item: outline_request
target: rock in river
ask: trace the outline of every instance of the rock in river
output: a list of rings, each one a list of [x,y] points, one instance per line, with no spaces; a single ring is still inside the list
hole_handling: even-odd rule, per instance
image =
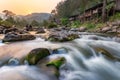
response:
[[[78,34],[70,33],[66,31],[59,31],[57,32],[52,33],[54,32],[52,32],[49,36],[47,40],[55,42],[62,42],[71,41],[77,38],[79,38],[79,35]]]
[[[21,41],[28,40],[32,40],[36,38],[34,35],[26,34],[21,34],[13,33],[9,33],[7,34],[6,34],[3,40],[3,42],[8,42]]]
[[[48,49],[44,48],[36,48],[38,49],[34,49],[31,51],[29,53],[26,57],[26,59],[30,65],[35,65],[36,64],[42,59],[50,55],[50,53]]]

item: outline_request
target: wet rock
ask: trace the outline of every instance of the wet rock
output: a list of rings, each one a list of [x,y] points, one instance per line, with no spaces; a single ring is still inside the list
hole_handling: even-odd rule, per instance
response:
[[[39,28],[36,33],[37,34],[41,33],[45,33],[45,32],[44,28]]]
[[[49,34],[49,38],[48,36],[47,40],[55,42],[62,42],[71,41],[77,38],[79,38],[79,35],[77,34],[71,33],[64,31],[59,31],[61,32],[56,32]]]
[[[95,51],[96,51],[104,55],[108,58],[112,60],[116,60],[120,61],[120,58],[117,57],[111,53],[106,50],[105,49],[96,47],[95,49],[94,47]]]
[[[65,48],[60,48],[52,50],[52,54],[64,54],[68,52],[69,51]]]
[[[79,29],[77,28],[71,28],[70,31],[79,31]]]
[[[62,65],[65,63],[65,58],[63,57],[59,57],[57,58],[53,60],[52,60],[45,65],[48,66],[54,66],[55,68],[59,70],[59,69],[61,66]]]
[[[44,48],[36,48],[38,49],[34,49],[31,51],[29,53],[26,57],[26,59],[30,65],[35,65],[36,64],[42,59],[50,55],[50,53],[48,49]]]
[[[47,67],[55,69],[53,70],[53,74],[57,77],[61,76],[60,75],[59,70],[60,68],[65,62],[66,61],[64,57],[59,57],[50,61],[46,64]]]
[[[5,35],[4,39],[1,41],[6,42],[11,42],[18,41],[31,40],[35,39],[36,37],[32,35],[28,34],[20,34],[16,33],[12,32],[14,33],[9,33]]]
[[[4,26],[0,26],[0,34],[3,34],[4,28],[5,30]]]
[[[5,29],[3,30],[3,34],[6,34],[10,32],[18,32],[19,30],[15,27],[11,27],[13,28]]]
[[[20,64],[20,61],[16,58],[12,58],[8,61],[8,65],[10,65],[15,66]]]

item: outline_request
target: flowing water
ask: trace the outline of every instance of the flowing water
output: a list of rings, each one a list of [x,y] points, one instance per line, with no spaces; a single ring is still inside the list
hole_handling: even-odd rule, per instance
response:
[[[93,48],[101,48],[106,50],[114,56],[118,58],[120,57],[120,43],[118,43],[120,39],[119,38],[115,38],[105,37],[94,35],[84,35],[79,39],[77,39],[73,41],[64,43],[52,43],[47,41],[41,40],[43,39],[37,38],[36,40],[20,42],[5,44],[0,44],[0,61],[1,65],[0,72],[0,80],[120,80],[120,62],[116,60],[112,60],[108,58],[104,55],[99,52],[98,52]],[[19,59],[20,57],[24,56],[31,50],[39,47],[45,47],[50,49],[59,48],[65,48],[58,51],[58,54],[50,54],[52,55],[47,58],[52,58],[61,57],[61,56],[66,58],[66,63],[63,65],[61,67],[59,71],[60,72],[60,76],[61,77],[57,78],[53,75],[49,73],[48,73],[40,68],[35,66],[23,65],[14,66],[2,65],[2,63],[12,57],[15,57]]]

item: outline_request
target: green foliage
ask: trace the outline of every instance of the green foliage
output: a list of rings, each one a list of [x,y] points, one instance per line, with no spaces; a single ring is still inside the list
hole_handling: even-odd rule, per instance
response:
[[[0,16],[0,21],[2,21],[2,18]]]
[[[109,20],[110,21],[120,20],[120,13],[116,13],[116,14],[110,17]]]
[[[62,25],[67,25],[69,22],[68,18],[62,18],[61,21]]]
[[[110,10],[115,4],[116,3],[112,3],[106,6],[107,11],[111,11]]]
[[[8,23],[15,24],[16,23],[14,19],[12,18],[14,17],[9,17],[4,21],[10,22]]]
[[[53,22],[52,22],[48,23],[47,29],[48,28],[53,28],[57,27],[57,24]]]
[[[49,22],[46,20],[45,19],[42,23],[43,26],[48,26]]]
[[[83,13],[85,10],[86,9],[91,7],[95,5],[100,2],[102,1],[100,0],[65,0],[63,1],[62,1],[59,3],[58,4],[56,7],[56,12],[58,17],[62,18],[63,17],[67,17],[78,14]]]
[[[89,23],[86,25],[87,29],[91,29],[96,27],[96,25],[92,23]]]
[[[32,26],[39,26],[39,23],[35,20],[34,19],[31,23]]]
[[[72,28],[76,28],[80,26],[81,25],[80,21],[73,21],[71,25]]]
[[[0,25],[8,26],[12,26],[13,24],[7,21],[2,21],[1,20]]]

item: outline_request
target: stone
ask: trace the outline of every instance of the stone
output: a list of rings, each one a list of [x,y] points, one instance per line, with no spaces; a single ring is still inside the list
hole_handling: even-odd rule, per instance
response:
[[[112,29],[116,29],[120,27],[118,26],[113,26]]]
[[[37,34],[41,33],[45,33],[45,32],[44,28],[39,28],[36,33]]]
[[[9,33],[10,32],[18,32],[18,29],[16,27],[12,27],[8,29],[4,29],[3,32],[5,34]]]
[[[60,73],[59,72],[59,68],[65,63],[66,59],[63,57],[59,57],[50,61],[45,65],[48,67],[53,67],[57,70],[54,71],[54,75],[57,77],[59,77]]]
[[[15,66],[19,65],[20,63],[20,61],[16,58],[12,58],[8,61],[8,65]]]
[[[62,66],[60,65],[63,65],[65,62],[65,58],[63,57],[59,57],[57,58],[53,60],[52,60],[45,65],[48,66],[53,66],[58,69]]]
[[[53,49],[52,52],[52,54],[64,54],[68,53],[68,50],[66,48],[62,47],[62,48]]]
[[[88,29],[85,27],[80,27],[79,30],[80,32],[84,32]]]
[[[111,27],[103,27],[102,30],[102,32],[106,32],[111,30]]]
[[[31,51],[29,53],[26,57],[25,60],[27,60],[30,65],[35,65],[36,64],[42,59],[50,55],[50,53],[48,49],[46,48],[36,48],[38,49],[34,49]]]
[[[50,33],[47,39],[47,40],[55,42],[62,42],[71,41],[77,38],[79,38],[79,35],[77,34],[71,33],[64,31],[60,31],[58,32]]]
[[[15,32],[6,34],[2,41],[5,42],[10,42],[21,41],[28,40],[32,40],[36,38],[34,35],[26,34],[22,34],[14,33]]]
[[[108,58],[112,60],[116,60],[120,61],[120,58],[118,57],[117,57],[111,53],[106,50],[102,48],[97,47],[93,49],[96,49],[94,50],[104,55]]]

